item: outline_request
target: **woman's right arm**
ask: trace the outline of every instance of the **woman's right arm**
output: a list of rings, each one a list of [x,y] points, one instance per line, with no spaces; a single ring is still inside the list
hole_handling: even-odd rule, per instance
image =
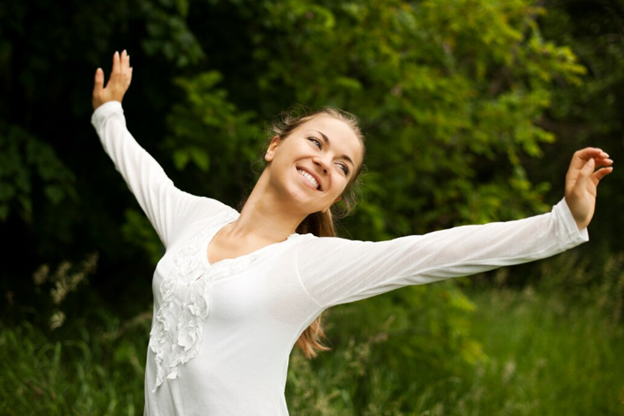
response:
[[[96,70],[93,98],[94,111],[91,121],[99,136],[106,152],[111,158],[153,226],[165,246],[169,245],[176,234],[194,221],[218,214],[231,208],[213,199],[198,197],[179,190],[167,176],[156,160],[138,144],[126,127],[121,101],[131,81],[132,69],[129,65],[129,56],[124,52],[120,55],[116,52],[113,61],[113,69],[107,87],[103,88],[104,75],[101,69]]]

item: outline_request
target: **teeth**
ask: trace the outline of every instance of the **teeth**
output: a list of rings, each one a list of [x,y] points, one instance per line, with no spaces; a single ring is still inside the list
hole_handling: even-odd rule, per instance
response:
[[[308,173],[302,170],[298,169],[298,172],[311,183],[314,187],[318,189],[319,185],[317,181],[315,180],[313,176],[312,176]]]

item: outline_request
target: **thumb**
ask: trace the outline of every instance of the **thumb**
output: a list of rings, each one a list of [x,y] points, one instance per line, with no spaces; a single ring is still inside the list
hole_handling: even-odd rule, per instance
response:
[[[577,183],[577,187],[580,187],[581,189],[585,189],[590,178],[593,173],[595,165],[595,162],[593,158],[590,158],[585,164],[582,169],[579,176]]]
[[[101,68],[97,68],[95,75],[94,90],[94,94],[97,92],[101,91],[103,88],[104,78],[104,74]]]

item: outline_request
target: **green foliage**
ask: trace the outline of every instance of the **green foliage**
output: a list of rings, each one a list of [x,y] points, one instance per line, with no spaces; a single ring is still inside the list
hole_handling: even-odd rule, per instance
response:
[[[157,234],[146,216],[141,212],[135,209],[127,209],[125,212],[125,221],[121,229],[121,232],[125,241],[142,249],[148,256],[151,265],[155,267],[164,254],[164,248]]]
[[[554,142],[554,135],[535,124],[550,106],[554,80],[577,83],[584,70],[570,50],[542,40],[536,18],[545,11],[529,1],[498,2],[480,1],[435,1],[412,4],[395,1],[381,3],[366,1],[344,3],[285,0],[259,2],[251,26],[256,85],[263,98],[259,108],[261,119],[273,116],[274,106],[266,103],[281,103],[285,107],[295,100],[314,107],[331,104],[359,114],[368,137],[369,170],[377,174],[371,183],[365,182],[366,205],[350,223],[354,237],[374,240],[460,224],[517,218],[549,209],[542,199],[549,187],[547,181],[535,186],[527,175],[523,160],[542,157],[542,144]],[[210,71],[200,87],[175,81],[186,90],[187,102],[174,107],[174,113],[185,115],[168,119],[174,134],[174,161],[179,168],[196,159],[194,163],[206,171],[210,153],[222,156],[224,151],[210,152],[208,146],[187,145],[204,141],[216,105],[234,118],[238,110],[224,102],[225,91],[210,91],[219,76]],[[223,130],[212,138],[225,146],[233,141]],[[260,126],[250,113],[239,110],[244,124]],[[254,153],[242,153],[246,163],[251,163]],[[227,119],[214,119],[227,126]]]
[[[41,264],[33,274],[32,278],[34,285],[34,290],[37,295],[37,319],[41,320],[40,324],[51,331],[61,327],[65,322],[66,318],[66,314],[62,305],[64,301],[70,293],[74,292],[85,282],[87,277],[95,272],[97,265],[98,257],[98,253],[90,253],[83,261],[78,264],[74,264],[68,261],[62,261],[53,272],[48,264]]]
[[[230,101],[226,90],[215,88],[223,77],[216,71],[208,71],[189,78],[178,78],[174,80],[175,84],[183,90],[186,98],[183,103],[173,105],[167,120],[170,132],[164,144],[165,149],[171,154],[176,168],[183,171],[190,162],[196,167],[195,174],[201,177],[203,193],[217,199],[228,199],[228,194],[237,189],[241,191],[245,188],[250,175],[250,165],[257,157],[258,140],[260,136],[261,127],[254,123],[255,113],[250,111],[241,111]]]
[[[296,350],[291,354],[287,388],[287,400],[291,414],[341,416],[362,415],[373,416],[510,414],[519,416],[575,414],[580,416],[615,415],[621,411],[622,361],[624,334],[620,325],[613,325],[609,311],[597,309],[562,290],[556,293],[530,288],[521,291],[481,288],[470,292],[471,301],[461,294],[453,301],[456,315],[470,322],[470,337],[480,344],[487,357],[469,365],[461,365],[462,358],[447,354],[443,364],[437,361],[444,356],[444,331],[430,332],[436,323],[422,320],[411,326],[401,315],[411,306],[394,297],[404,291],[395,291],[367,301],[380,303],[380,313],[366,315],[361,328],[353,315],[353,305],[344,305],[329,312],[330,336],[334,350],[309,361]],[[141,415],[143,406],[143,371],[151,314],[147,312],[123,320],[107,312],[102,304],[87,305],[61,328],[49,333],[25,321],[14,327],[0,326],[0,363],[3,369],[0,379],[0,413],[8,415]],[[442,284],[410,289],[411,293],[428,304],[417,308],[433,307],[438,297],[454,297],[452,285]],[[568,271],[548,275],[548,280],[564,282]],[[408,351],[402,361],[393,352],[401,347]],[[397,364],[386,361],[393,354]],[[495,279],[504,284],[500,276]]]
[[[54,150],[50,145],[39,140],[18,126],[5,124],[0,119],[0,221],[6,221],[12,210],[25,220],[31,222],[33,213],[33,187],[35,179],[40,181],[43,194],[52,204],[59,204],[67,198],[75,200],[76,196],[74,185],[75,178],[73,174],[59,159]]]
[[[144,324],[140,336],[127,337],[136,331],[126,331],[125,337],[108,338],[90,321],[90,331],[84,331],[75,338],[56,340],[48,337],[40,330],[25,322],[16,328],[4,328],[0,330],[0,347],[4,353],[0,356],[0,363],[4,370],[0,382],[0,411],[3,415],[12,416],[40,415],[63,416],[72,414],[89,415],[139,415],[143,413],[143,365],[145,358],[146,339],[147,331]]]
[[[624,363],[618,357],[624,353],[624,334],[621,325],[614,325],[609,315],[589,304],[579,304],[564,291],[545,293],[528,286],[524,291],[488,291],[471,296],[479,306],[473,325],[473,335],[483,343],[483,348],[491,358],[482,368],[465,378],[462,384],[469,392],[456,403],[446,403],[444,414],[483,414],[538,415],[553,416],[567,414],[589,416],[598,414],[615,415],[622,413],[623,406],[617,399],[624,371]],[[544,278],[564,281],[567,273],[558,271]]]
[[[147,312],[123,321],[109,311],[100,301],[93,302],[94,296],[84,296],[88,276],[94,273],[99,256],[95,252],[77,264],[65,260],[54,268],[44,263],[33,273],[34,293],[37,300],[36,308],[24,310],[24,305],[14,305],[16,310],[28,314],[29,320],[17,319],[17,324],[8,326],[5,320],[0,321],[0,364],[4,370],[0,379],[0,413],[4,415],[67,415],[71,414],[90,415],[139,415],[143,413],[144,390],[143,385],[148,333],[151,322],[151,312]]]
[[[405,288],[355,304],[343,305],[325,313],[324,320],[332,351],[321,355],[309,364],[302,363],[298,353],[294,353],[295,361],[289,374],[291,409],[306,408],[304,403],[313,404],[304,414],[332,414],[331,411],[344,411],[336,414],[382,414],[381,410],[393,409],[407,411],[415,408],[420,392],[429,384],[460,376],[488,360],[480,345],[470,334],[470,322],[475,306],[454,283],[443,282],[439,284]],[[307,378],[307,384],[299,380],[309,373],[318,379]]]
[[[541,290],[529,289],[523,291],[484,289],[469,292],[477,309],[470,314],[471,336],[481,344],[487,359],[481,360],[473,367],[456,367],[452,374],[445,374],[427,363],[429,357],[420,351],[401,362],[402,371],[410,373],[409,380],[402,379],[386,361],[375,361],[375,350],[385,349],[387,344],[403,341],[392,337],[363,340],[346,339],[330,354],[320,357],[322,363],[306,361],[296,351],[291,357],[288,388],[288,403],[292,413],[304,415],[484,415],[488,414],[531,415],[539,414],[552,416],[566,414],[589,416],[596,414],[615,415],[623,410],[618,398],[624,366],[618,357],[623,353],[624,333],[621,326],[613,325],[609,315],[587,303],[579,303],[563,291],[541,294]],[[562,272],[547,276],[558,281],[565,281],[567,274]],[[422,335],[434,347],[439,345],[436,340]],[[448,361],[456,358],[447,354]]]
[[[555,81],[551,107],[540,124],[558,136],[559,140],[556,146],[548,146],[545,158],[551,162],[532,169],[537,179],[548,179],[560,189],[564,179],[554,175],[556,165],[563,165],[566,154],[586,146],[600,147],[609,153],[615,162],[615,172],[601,183],[598,194],[597,214],[590,227],[596,250],[591,255],[598,255],[605,250],[622,251],[622,240],[615,230],[622,229],[624,218],[621,214],[624,197],[621,191],[624,185],[623,178],[618,169],[618,163],[624,155],[622,140],[624,129],[621,115],[624,110],[624,68],[621,64],[624,48],[621,38],[624,34],[624,0],[611,0],[608,5],[598,2],[573,3],[556,0],[549,0],[548,13],[541,17],[539,23],[545,39],[556,44],[566,44],[569,54],[574,54],[586,70],[586,75],[582,77],[582,83],[567,85]]]
[[[601,314],[606,323],[616,326],[624,322],[624,255],[607,252],[590,256],[577,249],[540,262],[530,267],[522,266],[525,282],[528,286],[533,286],[542,294],[556,296],[563,293],[571,303],[584,306]],[[503,288],[514,283],[510,276],[510,269],[501,269],[494,273],[495,285]]]
[[[174,63],[175,67],[184,67],[197,63],[205,58],[205,54],[187,25],[186,20],[188,16],[189,4],[188,0],[161,0],[157,1],[139,0],[138,3],[140,12],[146,23],[147,36],[142,40],[141,45],[148,56],[163,55],[167,61]]]
[[[90,178],[94,162],[102,179],[95,199],[91,193],[92,180],[79,183],[78,194],[85,195],[84,206],[63,198],[61,212],[71,213],[59,223],[64,230],[46,226],[41,241],[60,239],[72,249],[69,236],[81,229],[95,230],[84,238],[92,245],[105,243],[112,257],[123,257],[122,250],[110,233],[128,206],[115,187],[107,186],[110,164],[97,148],[84,148],[85,137],[94,137],[91,129],[68,135],[61,125],[77,125],[88,116],[88,103],[82,98],[91,86],[92,69],[79,69],[89,74],[75,87],[71,76],[62,73],[47,90],[44,74],[83,53],[90,66],[107,66],[111,51],[128,47],[137,71],[124,105],[131,129],[147,149],[167,152],[166,164],[184,172],[175,179],[181,188],[235,205],[254,183],[249,167],[256,160],[266,121],[297,101],[312,107],[335,105],[359,115],[368,138],[368,170],[362,203],[355,217],[343,221],[353,238],[376,240],[446,228],[461,224],[513,219],[548,210],[544,195],[552,189],[549,201],[559,199],[566,165],[578,141],[562,142],[569,151],[543,162],[543,148],[552,149],[555,136],[547,121],[551,114],[579,114],[580,104],[570,97],[600,97],[621,78],[598,54],[601,73],[615,75],[589,83],[570,45],[575,28],[559,8],[537,7],[533,1],[444,0],[413,3],[361,0],[346,2],[283,0],[252,2],[238,1],[138,0],[125,4],[82,3],[69,18],[38,1],[30,6],[50,12],[37,28],[48,34],[55,47],[46,46],[47,37],[21,31],[29,9],[18,2],[0,12],[3,33],[1,71],[11,105],[22,110],[8,112],[5,125],[32,125],[31,135],[55,146],[80,178]],[[51,131],[32,123],[43,97],[73,111],[65,123],[40,123]],[[619,119],[615,110],[586,112],[603,120],[591,126],[615,131]],[[12,198],[13,209],[29,212],[28,198],[2,183],[0,195]],[[57,184],[49,184],[44,198],[58,201],[66,190]],[[46,224],[56,221],[45,209],[34,208]],[[611,59],[618,55],[618,46],[606,43]],[[29,50],[14,48],[18,41],[34,45]],[[563,25],[568,37],[552,35]],[[101,154],[100,159],[83,158],[83,154]],[[12,67],[12,62],[20,62],[19,77]],[[589,95],[578,92],[590,84]],[[63,22],[82,22],[74,27]],[[67,96],[72,105],[62,105]],[[8,108],[8,98],[0,106]]]
[[[144,216],[138,212],[87,122],[93,71],[99,65],[109,72],[110,53],[127,47],[137,70],[124,105],[131,133],[159,159],[180,188],[234,205],[253,184],[253,164],[265,139],[264,122],[295,103],[336,106],[358,114],[368,138],[368,172],[357,214],[341,223],[341,234],[359,239],[380,240],[464,224],[513,219],[544,211],[561,196],[564,174],[573,151],[587,145],[602,145],[616,160],[621,147],[622,127],[622,0],[604,6],[575,2],[512,0],[428,0],[417,2],[354,0],[346,2],[299,0],[151,0],[83,2],[66,9],[38,0],[6,3],[0,7],[0,216],[6,261],[1,285],[6,298],[17,301],[3,312],[8,315],[26,311],[37,325],[21,324],[0,329],[4,374],[0,379],[0,414],[139,414],[142,410],[144,364],[150,316],[144,313],[131,320],[112,315],[98,297],[131,298],[135,306],[149,303],[149,275],[163,248]],[[539,287],[550,299],[525,293],[510,301],[509,294],[480,299],[478,309],[453,282],[400,290],[328,312],[326,322],[333,350],[310,362],[293,352],[288,383],[290,412],[297,415],[504,414],[614,414],[620,381],[614,376],[621,354],[622,260],[601,246],[604,268],[597,268],[581,258],[562,256],[533,270],[533,276],[546,277]],[[600,189],[597,217],[591,227],[592,241],[611,240],[611,247],[621,250],[621,180],[613,174]],[[79,257],[97,246],[105,272],[93,276],[91,285],[77,284],[75,272],[60,266],[33,290],[29,266],[20,261],[27,252],[36,264],[49,263],[49,257]],[[58,287],[87,299],[82,303],[49,296]],[[119,238],[147,253],[140,262]],[[534,283],[530,274],[515,277]],[[598,402],[608,392],[609,404]],[[93,309],[79,309],[92,301]],[[559,290],[571,296],[562,300]]]

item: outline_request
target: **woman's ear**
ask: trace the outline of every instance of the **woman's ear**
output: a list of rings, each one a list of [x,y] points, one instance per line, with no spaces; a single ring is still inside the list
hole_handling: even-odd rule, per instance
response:
[[[265,155],[265,159],[267,162],[271,162],[273,160],[275,151],[279,145],[281,141],[279,137],[280,136],[275,135],[272,139],[267,150]]]

